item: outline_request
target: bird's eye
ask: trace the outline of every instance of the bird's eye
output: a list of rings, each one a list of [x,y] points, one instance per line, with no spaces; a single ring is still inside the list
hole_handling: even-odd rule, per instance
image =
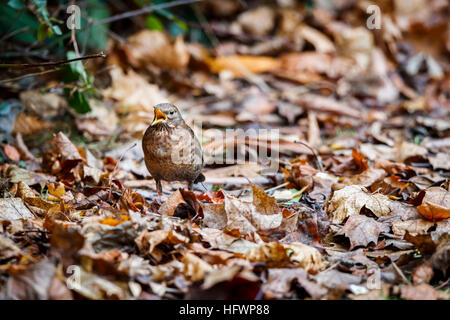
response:
[[[175,113],[174,110],[171,110],[170,113],[172,115]]]

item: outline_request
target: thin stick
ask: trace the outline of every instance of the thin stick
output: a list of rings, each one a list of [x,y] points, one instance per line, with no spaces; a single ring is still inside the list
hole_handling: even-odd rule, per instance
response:
[[[411,284],[411,283],[406,277],[401,270],[395,263],[396,262],[392,262],[393,265],[395,270],[397,271],[402,278],[406,283]]]
[[[265,190],[266,193],[276,190],[283,187],[287,186],[290,182],[286,182],[284,183],[279,185]]]
[[[76,61],[91,59],[98,58],[106,58],[106,54],[102,51],[97,54],[94,54],[81,57],[72,59],[53,62],[36,63],[32,64],[0,64],[0,68],[23,68],[42,67],[49,67],[56,66],[69,63]]]
[[[309,149],[313,154],[313,156],[314,156],[319,170],[322,172],[324,171],[323,168],[321,160],[317,154],[314,149],[307,144],[301,141],[295,141],[295,142],[303,145]]]
[[[309,187],[311,186],[309,185],[307,185],[302,188],[302,189],[297,192],[293,194],[288,198],[287,199],[287,200],[291,200],[302,195],[305,190]]]
[[[189,4],[201,1],[202,0],[180,0],[176,1],[150,6],[136,10],[130,11],[112,16],[95,22],[88,26],[87,28],[103,24],[109,23],[128,18],[143,14],[149,13],[157,10],[169,8],[177,6]]]
[[[77,41],[76,39],[75,28],[75,19],[72,19],[71,30],[71,42],[73,43],[75,54],[76,52],[76,57],[80,57],[80,54]],[[74,0],[72,0],[71,3],[71,5],[73,5],[75,4]]]
[[[39,72],[26,74],[15,78],[7,79],[0,80],[0,83],[4,83],[12,81],[15,81],[30,77],[37,76],[45,74],[55,72],[60,70],[54,69],[52,70],[47,70]]]

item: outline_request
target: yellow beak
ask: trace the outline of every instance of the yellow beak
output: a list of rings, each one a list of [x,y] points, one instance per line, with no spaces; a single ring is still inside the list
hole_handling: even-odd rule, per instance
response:
[[[167,119],[167,117],[162,111],[155,107],[154,108],[154,117],[153,121],[151,125],[153,125],[161,121],[163,121]]]

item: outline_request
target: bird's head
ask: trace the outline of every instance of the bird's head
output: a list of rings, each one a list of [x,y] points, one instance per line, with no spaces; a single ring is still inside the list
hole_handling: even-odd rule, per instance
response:
[[[184,121],[178,109],[175,105],[168,103],[160,103],[162,104],[155,105],[154,108],[154,117],[153,121],[151,125],[153,126],[154,125],[161,122],[169,123],[180,124]]]

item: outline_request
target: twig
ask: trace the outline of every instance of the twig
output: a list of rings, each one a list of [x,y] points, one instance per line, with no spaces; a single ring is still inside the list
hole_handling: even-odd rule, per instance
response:
[[[71,30],[71,42],[73,43],[75,54],[76,52],[76,57],[80,57],[80,54],[77,41],[76,39],[75,28],[75,19],[72,19]],[[71,3],[71,5],[73,5],[75,4],[74,0],[72,0]]]
[[[115,166],[109,178],[108,185],[109,183],[109,192],[108,196],[110,200],[112,197],[112,190],[111,186],[113,178],[117,170],[119,165],[123,158],[126,153],[137,145],[137,143],[134,143],[134,144],[125,150],[122,154],[118,161],[117,161]]]
[[[16,142],[17,146],[21,152],[22,152],[26,159],[27,160],[35,160],[35,158],[33,154],[31,153],[26,145],[23,140],[22,135],[21,133],[17,133],[16,136]]]
[[[295,141],[295,143],[298,143],[303,145],[309,149],[313,154],[313,156],[314,156],[319,170],[322,172],[324,171],[323,168],[321,160],[313,148],[312,148],[307,144],[301,141]]]
[[[23,68],[42,67],[56,66],[69,63],[76,61],[91,59],[98,58],[106,58],[106,54],[102,51],[97,54],[94,54],[81,57],[72,59],[53,62],[48,62],[29,64],[0,64],[0,68]]]
[[[395,263],[395,262],[392,261],[392,264],[394,268],[399,274],[406,283],[411,284],[411,283],[406,277],[401,270]]]
[[[289,196],[290,197],[285,200],[291,200],[302,195],[305,190],[310,187],[309,183],[308,185],[304,186],[302,189],[295,193]]]
[[[203,0],[179,0],[174,2],[165,3],[157,5],[153,5],[143,8],[119,14],[97,21],[86,27],[87,28],[97,26],[103,24],[109,23],[128,18],[143,14],[149,13],[157,10],[169,8],[177,6],[189,4],[201,1]]]
[[[268,189],[264,190],[267,194],[268,193],[270,192],[286,186],[291,182],[286,182],[284,183],[279,185]]]
[[[28,31],[29,27],[27,26],[24,27],[19,29],[18,29],[8,34],[6,34],[0,39],[0,43],[1,43],[7,39],[13,37],[13,36],[23,32]]]
[[[15,78],[7,79],[0,80],[0,83],[4,83],[12,81],[15,81],[30,77],[37,76],[41,75],[58,71],[58,69],[55,69],[51,70],[47,70],[39,72],[26,74]]]

